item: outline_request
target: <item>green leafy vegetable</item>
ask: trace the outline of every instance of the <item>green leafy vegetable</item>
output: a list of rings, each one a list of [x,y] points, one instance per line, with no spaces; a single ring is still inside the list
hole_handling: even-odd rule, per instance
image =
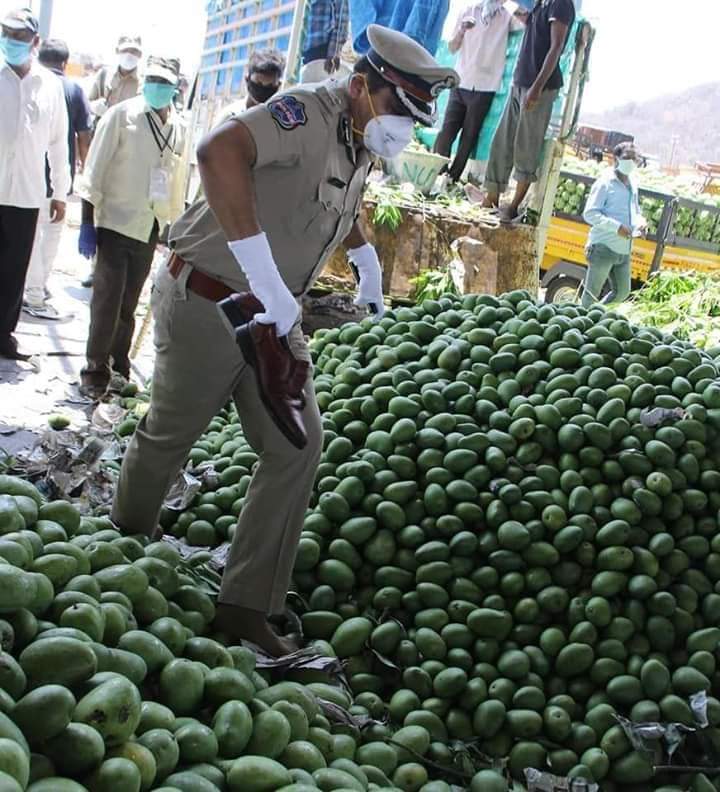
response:
[[[410,279],[410,283],[415,286],[414,300],[419,304],[428,299],[437,299],[444,294],[450,294],[457,295],[458,291],[457,287],[448,269],[439,269],[435,270],[427,269],[420,272],[420,274],[414,278]]]

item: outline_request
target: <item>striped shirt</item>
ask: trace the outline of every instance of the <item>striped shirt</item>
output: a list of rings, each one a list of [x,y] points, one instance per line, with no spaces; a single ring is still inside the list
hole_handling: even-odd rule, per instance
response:
[[[348,37],[349,21],[349,0],[311,0],[309,17],[304,46],[304,52],[327,46],[327,58],[338,56]]]

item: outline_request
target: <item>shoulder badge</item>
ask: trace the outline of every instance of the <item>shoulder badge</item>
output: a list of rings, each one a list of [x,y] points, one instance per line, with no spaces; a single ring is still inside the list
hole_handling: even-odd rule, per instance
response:
[[[271,101],[267,104],[270,114],[282,129],[290,131],[300,126],[304,126],[307,122],[307,114],[303,103],[291,95],[287,95]]]

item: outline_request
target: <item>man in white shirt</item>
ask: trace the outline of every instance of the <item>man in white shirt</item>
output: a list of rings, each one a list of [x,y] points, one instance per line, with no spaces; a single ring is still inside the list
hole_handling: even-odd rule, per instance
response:
[[[436,141],[435,150],[438,154],[448,157],[457,135],[461,132],[460,143],[454,160],[448,170],[449,178],[453,181],[458,181],[463,173],[470,155],[475,148],[485,120],[497,91],[501,86],[506,60],[506,52],[509,31],[522,29],[522,22],[511,14],[503,5],[506,0],[479,0],[468,4],[459,14],[449,46],[451,53],[459,53],[455,67],[460,77],[460,85],[451,92],[442,128]]]
[[[130,375],[129,353],[134,329],[134,314],[144,284],[150,270],[159,231],[183,211],[182,198],[174,177],[178,172],[184,144],[183,128],[172,104],[179,80],[180,65],[178,60],[152,57],[148,61],[142,95],[116,105],[103,116],[94,136],[78,191],[83,199],[79,252],[89,259],[97,253],[86,364],[81,373],[81,391],[96,399],[104,394],[114,371],[127,379]]]
[[[38,22],[29,9],[22,8],[11,12],[1,22],[0,48],[5,64],[0,70],[0,206],[0,356],[16,360],[27,360],[30,356],[19,349],[14,333],[21,310],[24,285],[32,251],[39,210],[46,200],[46,153],[54,194],[59,197],[50,202],[50,220],[61,224],[65,215],[65,198],[70,188],[70,176],[68,142],[68,118],[63,85],[56,75],[36,64],[34,55],[39,45]]]

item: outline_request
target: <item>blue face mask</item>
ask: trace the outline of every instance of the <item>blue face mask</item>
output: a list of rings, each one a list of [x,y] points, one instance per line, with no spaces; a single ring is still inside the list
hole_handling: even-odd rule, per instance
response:
[[[176,87],[165,83],[145,83],[143,89],[143,94],[146,101],[153,109],[160,110],[170,105],[176,92]]]
[[[524,11],[531,12],[535,5],[535,0],[516,0],[519,7]]]
[[[21,66],[30,60],[32,49],[32,43],[20,41],[3,36],[0,39],[0,52],[9,66]]]

